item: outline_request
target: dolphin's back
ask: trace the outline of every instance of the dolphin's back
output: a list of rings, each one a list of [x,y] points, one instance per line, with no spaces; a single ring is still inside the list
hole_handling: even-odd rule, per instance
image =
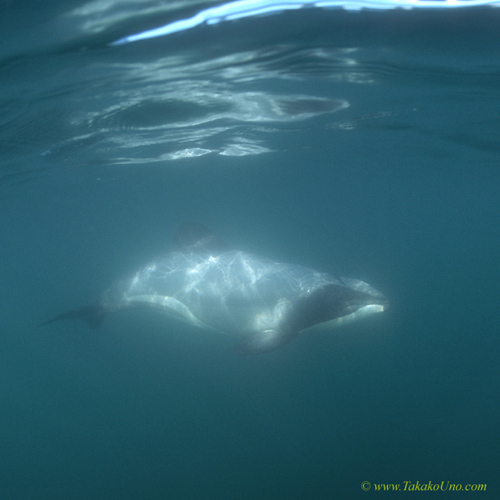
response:
[[[335,277],[300,266],[278,263],[240,251],[227,251],[215,256],[198,252],[173,252],[158,259],[141,269],[132,279],[115,283],[103,296],[103,306],[108,310],[112,311],[142,303],[161,307],[165,312],[180,315],[189,322],[202,324],[227,333],[244,334],[275,328],[299,298],[327,284],[340,283]]]

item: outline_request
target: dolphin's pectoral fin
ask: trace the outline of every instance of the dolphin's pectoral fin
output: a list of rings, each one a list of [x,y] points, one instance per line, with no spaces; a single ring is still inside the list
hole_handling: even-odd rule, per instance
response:
[[[95,304],[86,306],[64,313],[58,315],[50,319],[39,324],[38,327],[49,325],[49,324],[63,320],[82,320],[86,322],[90,328],[94,329],[99,327],[102,323],[104,319],[105,313],[102,307],[98,304]]]
[[[252,335],[245,339],[237,345],[236,350],[237,354],[246,355],[259,354],[272,351],[282,346],[290,341],[298,332],[292,332],[276,330],[265,330]]]

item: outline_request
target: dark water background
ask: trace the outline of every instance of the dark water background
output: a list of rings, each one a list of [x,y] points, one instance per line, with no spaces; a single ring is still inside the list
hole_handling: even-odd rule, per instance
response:
[[[360,483],[487,483],[486,493],[426,493],[453,498],[499,498],[499,405],[500,81],[500,10],[346,12],[311,9],[225,23],[122,46],[108,45],[118,38],[193,15],[206,5],[110,2],[0,2],[0,220],[2,276],[0,288],[0,499],[347,499],[397,495],[361,490]],[[154,315],[130,311],[109,318],[97,332],[68,322],[36,330],[37,323],[60,312],[91,302],[109,283],[169,249],[174,228],[186,219],[202,221],[239,249],[367,281],[391,299],[390,311],[338,330],[300,338],[275,353],[246,359],[233,355],[234,339],[214,336]]]

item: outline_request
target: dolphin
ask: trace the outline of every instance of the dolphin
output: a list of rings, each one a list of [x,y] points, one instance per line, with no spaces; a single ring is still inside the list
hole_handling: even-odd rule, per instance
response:
[[[363,281],[320,272],[303,266],[278,262],[229,247],[207,228],[199,223],[185,223],[177,229],[175,250],[154,260],[138,271],[130,278],[113,283],[95,303],[56,316],[40,324],[44,326],[62,320],[83,320],[92,328],[98,328],[108,314],[131,308],[154,308],[170,316],[206,330],[222,332],[242,338],[235,350],[241,354],[257,354],[272,351],[284,345],[299,334],[319,326],[331,327],[387,310],[389,303],[384,295]]]

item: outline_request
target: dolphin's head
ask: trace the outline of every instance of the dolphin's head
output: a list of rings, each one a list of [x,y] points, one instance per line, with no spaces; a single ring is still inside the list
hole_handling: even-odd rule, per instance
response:
[[[339,309],[339,315],[336,319],[338,323],[350,322],[378,312],[386,311],[389,307],[389,301],[383,294],[367,283],[359,280],[347,278],[340,278],[340,281],[346,286],[345,295],[341,310]]]
[[[389,301],[383,294],[363,281],[346,278],[338,278],[337,282],[322,286],[301,299],[295,306],[291,321],[299,331],[319,325],[330,327],[360,319],[378,312],[382,312],[388,309]]]
[[[349,323],[373,314],[386,311],[389,307],[389,300],[380,292],[367,283],[363,281],[347,278],[340,278],[340,281],[348,287],[343,291],[344,299],[335,304],[336,297],[333,297],[334,304],[334,308],[339,315],[333,319],[331,326],[347,323]]]

